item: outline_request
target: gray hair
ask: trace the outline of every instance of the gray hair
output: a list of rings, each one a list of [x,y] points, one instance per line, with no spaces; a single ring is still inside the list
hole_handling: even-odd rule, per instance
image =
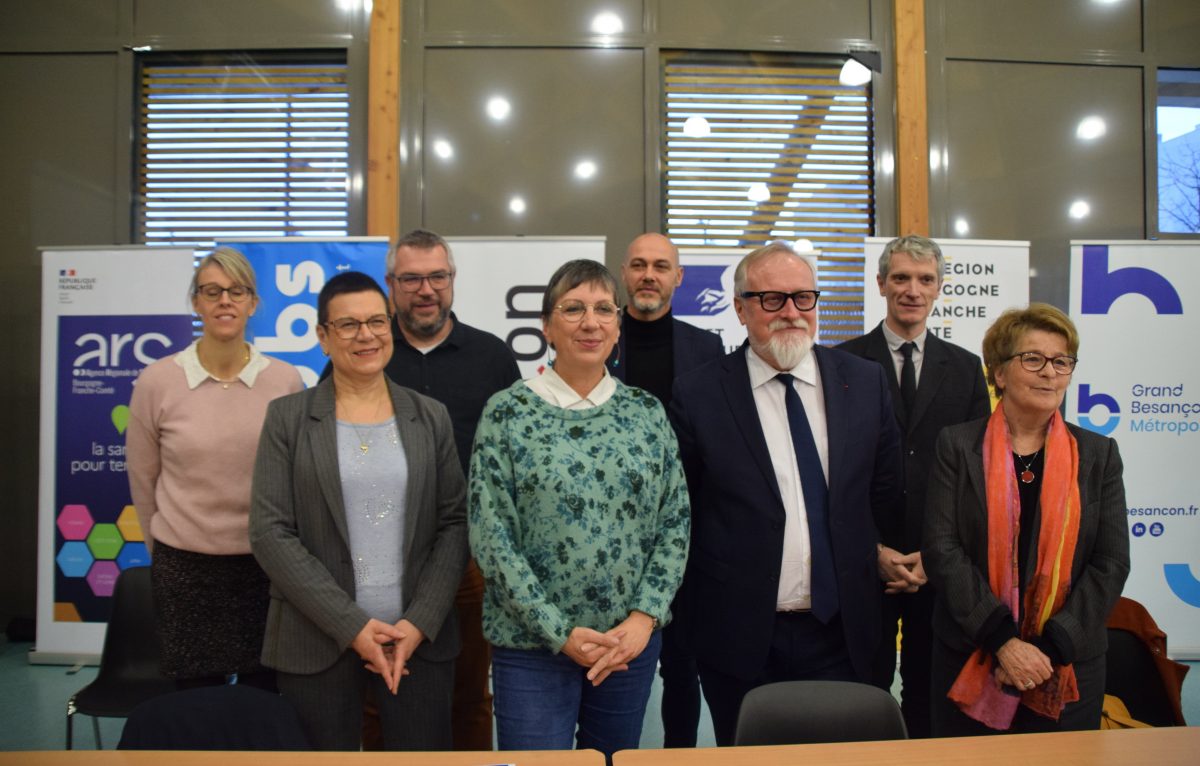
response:
[[[209,266],[217,266],[234,282],[249,288],[253,295],[257,295],[256,282],[256,273],[246,257],[239,251],[230,247],[222,246],[216,248],[198,262],[194,271],[188,295],[193,296],[197,295],[199,275],[202,270]]]
[[[735,296],[740,296],[745,289],[748,271],[750,267],[759,261],[776,254],[782,253],[797,259],[808,265],[813,274],[815,286],[817,282],[817,264],[815,259],[800,254],[788,243],[782,240],[775,240],[749,253],[737,264],[734,275],[734,288]]]
[[[878,263],[878,276],[885,279],[890,271],[890,265],[891,255],[896,252],[904,253],[910,256],[915,262],[924,262],[932,259],[936,260],[939,283],[944,278],[945,270],[945,262],[943,254],[937,243],[930,239],[916,235],[908,235],[893,239],[885,245]]]
[[[567,262],[557,269],[551,277],[544,294],[541,315],[542,321],[548,321],[555,307],[563,295],[581,285],[588,284],[603,288],[615,299],[618,287],[615,279],[602,262],[586,259],[578,259]]]
[[[397,249],[404,247],[409,247],[419,250],[429,250],[439,247],[443,248],[446,254],[450,271],[455,273],[455,264],[451,248],[447,241],[440,235],[432,231],[418,228],[411,231],[404,235],[389,247],[386,263],[386,268],[389,275],[393,273]]]

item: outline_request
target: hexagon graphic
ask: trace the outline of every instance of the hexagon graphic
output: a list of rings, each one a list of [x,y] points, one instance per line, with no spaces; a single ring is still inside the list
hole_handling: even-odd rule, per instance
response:
[[[131,505],[126,505],[123,509],[116,522],[118,528],[123,538],[127,541],[144,541],[145,538],[136,514],[135,506]]]
[[[116,525],[111,523],[102,523],[94,526],[87,538],[87,545],[97,559],[111,560],[116,558],[124,542]]]
[[[150,556],[144,542],[127,542],[122,548],[116,560],[121,570],[150,565]]]
[[[56,562],[65,577],[85,577],[93,563],[94,559],[86,543],[78,541],[64,543],[56,557]]]
[[[57,525],[61,533],[66,540],[82,540],[86,539],[93,525],[93,519],[86,505],[78,504],[70,504],[63,507],[57,520]]]
[[[88,573],[86,579],[93,593],[99,597],[112,597],[116,581],[121,571],[114,561],[96,561]]]

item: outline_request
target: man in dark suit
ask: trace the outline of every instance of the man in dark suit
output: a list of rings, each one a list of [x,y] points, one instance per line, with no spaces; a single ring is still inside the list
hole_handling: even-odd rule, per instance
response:
[[[878,535],[874,518],[897,506],[900,489],[899,435],[885,377],[879,366],[842,352],[812,345],[817,326],[815,270],[786,244],[777,242],[751,252],[735,271],[735,308],[749,335],[748,344],[720,360],[681,377],[676,383],[670,413],[677,432],[692,504],[694,530],[682,597],[690,642],[697,656],[704,694],[712,714],[718,745],[732,744],[741,699],[751,688],[776,681],[816,679],[868,680],[879,637]]]
[[[910,737],[930,737],[930,666],[932,643],[931,625],[934,595],[925,578],[920,548],[926,487],[933,458],[936,438],[944,427],[984,417],[991,409],[979,357],[939,338],[925,326],[941,288],[945,270],[943,254],[935,242],[920,236],[905,236],[887,243],[879,260],[877,280],[881,296],[886,299],[886,319],[869,333],[839,345],[840,349],[880,364],[887,376],[903,441],[905,512],[890,524],[879,522],[882,541],[881,574],[887,582],[883,604],[883,635],[871,682],[889,690],[895,674],[897,622],[902,619],[901,661],[902,707]]]
[[[624,313],[618,344],[608,364],[611,374],[630,385],[642,388],[655,395],[665,407],[670,405],[672,385],[675,378],[705,363],[723,357],[724,350],[719,336],[672,317],[671,300],[675,289],[682,283],[683,273],[677,248],[666,236],[647,232],[634,239],[628,248],[620,272],[629,300]],[[695,747],[700,713],[700,686],[695,661],[685,645],[686,629],[676,609],[672,622],[664,629],[659,671],[663,684],[661,713],[664,733],[664,747]]]

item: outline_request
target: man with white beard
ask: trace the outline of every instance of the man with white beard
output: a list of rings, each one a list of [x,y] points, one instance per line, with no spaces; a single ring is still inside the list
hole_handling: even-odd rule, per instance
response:
[[[748,253],[735,270],[735,308],[749,342],[723,359],[677,379],[669,412],[678,437],[692,504],[692,541],[684,584],[676,600],[686,625],[719,745],[732,745],[742,697],[755,686],[785,680],[829,680],[868,681],[879,636],[880,590],[877,567],[880,547],[876,519],[887,520],[901,509],[900,439],[886,378],[880,365],[815,344],[818,295],[815,267],[780,241]]]

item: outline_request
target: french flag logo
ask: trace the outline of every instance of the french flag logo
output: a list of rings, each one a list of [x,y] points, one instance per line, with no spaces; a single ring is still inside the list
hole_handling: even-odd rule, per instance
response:
[[[77,274],[75,269],[60,269],[60,276],[65,277],[73,277]]]

